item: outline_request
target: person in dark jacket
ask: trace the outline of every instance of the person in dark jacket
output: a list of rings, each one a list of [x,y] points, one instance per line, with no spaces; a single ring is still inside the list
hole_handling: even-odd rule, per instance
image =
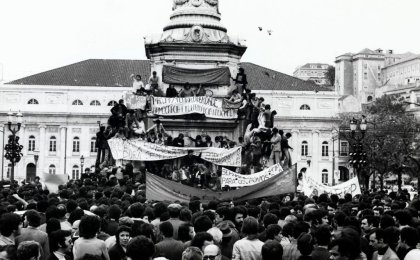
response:
[[[126,250],[128,243],[130,240],[130,233],[131,229],[129,227],[125,226],[120,226],[117,231],[116,235],[116,244],[112,247],[109,250],[109,254],[110,260],[125,260],[126,258]]]
[[[72,244],[71,231],[65,230],[56,230],[50,234],[49,239],[51,241],[50,246],[51,253],[47,259],[50,260],[57,260],[62,259],[69,260],[73,259],[69,256],[71,255]]]
[[[166,91],[166,97],[170,98],[177,97],[178,95],[178,93],[174,86],[175,85],[170,84],[167,90]]]

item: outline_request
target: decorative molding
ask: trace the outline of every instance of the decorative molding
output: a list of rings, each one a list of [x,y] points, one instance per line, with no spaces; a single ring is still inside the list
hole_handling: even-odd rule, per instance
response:
[[[89,131],[90,134],[96,134],[99,130],[99,128],[90,128]]]
[[[75,133],[80,134],[81,132],[81,128],[72,128],[72,133]]]
[[[47,129],[48,132],[53,133],[58,133],[59,131],[59,127],[57,126],[48,126]]]

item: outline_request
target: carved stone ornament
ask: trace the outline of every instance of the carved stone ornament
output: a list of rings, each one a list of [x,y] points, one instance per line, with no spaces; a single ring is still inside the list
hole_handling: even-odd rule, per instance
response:
[[[173,3],[173,8],[171,9],[175,10],[178,6],[181,6],[188,2],[190,0],[174,0]]]
[[[218,4],[218,0],[205,0],[206,2],[207,3],[212,6],[216,6]]]
[[[196,7],[198,7],[202,5],[203,4],[203,0],[191,0],[191,4]]]
[[[191,30],[190,35],[191,33],[191,39],[195,42],[201,42],[203,38],[203,28],[200,26],[196,25],[192,27]]]

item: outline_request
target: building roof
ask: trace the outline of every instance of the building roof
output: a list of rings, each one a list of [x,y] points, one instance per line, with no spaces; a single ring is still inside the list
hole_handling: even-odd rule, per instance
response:
[[[288,91],[333,91],[326,87],[320,86],[310,81],[305,81],[298,78],[275,71],[252,63],[244,62],[246,63],[241,63],[241,67],[244,68],[246,75],[247,73],[248,86],[253,90],[265,90]]]
[[[330,66],[329,64],[321,63],[308,63],[302,66],[298,67],[298,69],[322,69],[322,66]],[[311,67],[314,66],[315,66],[315,68]]]
[[[12,81],[5,84],[26,85],[70,86],[85,86],[116,87],[130,87],[133,83],[129,77],[132,73],[141,75],[144,82],[148,80],[151,68],[149,60],[124,60],[102,59],[91,59],[61,67]],[[245,70],[250,88],[254,90],[269,90],[292,91],[333,91],[325,87],[319,86],[312,82],[303,80],[251,63],[246,62],[240,64]]]
[[[367,48],[364,49],[356,53],[357,54],[381,54],[379,53],[374,51]]]
[[[90,86],[113,87],[129,87],[132,85],[132,81],[129,76],[132,74],[138,74],[142,76],[143,81],[147,81],[150,76],[150,60],[123,60],[101,59],[90,59],[65,66],[12,81],[5,84],[28,85],[39,85],[62,86]]]

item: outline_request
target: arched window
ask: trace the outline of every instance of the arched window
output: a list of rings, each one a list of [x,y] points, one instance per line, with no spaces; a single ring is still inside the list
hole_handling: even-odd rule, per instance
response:
[[[95,153],[98,152],[98,148],[96,146],[96,137],[92,137],[91,139],[90,146],[90,151],[91,153]]]
[[[307,141],[303,141],[301,145],[301,156],[308,156],[308,143]]]
[[[323,170],[322,171],[322,183],[324,184],[328,184],[328,171],[329,170],[325,169]]]
[[[29,138],[28,145],[28,151],[32,152],[35,151],[35,138],[32,134]]]
[[[306,104],[302,104],[304,105],[301,105],[300,110],[310,110],[310,106]]]
[[[51,164],[49,167],[49,174],[54,175],[56,174],[56,169],[55,165]]]
[[[76,101],[75,99],[72,103],[72,105],[78,106],[82,106],[83,104],[84,103],[80,100],[78,98]]]
[[[324,141],[322,144],[322,156],[325,157],[329,156],[329,145],[327,141]]]
[[[28,104],[36,105],[40,103],[35,99],[30,99],[28,102]]]
[[[80,169],[79,171],[79,167],[80,166],[74,165],[72,169],[72,179],[79,179]]]
[[[57,141],[55,136],[51,136],[49,142],[49,151],[52,152],[56,152]]]
[[[75,153],[79,153],[80,151],[80,141],[79,137],[74,137],[73,140],[73,152]]]
[[[100,106],[101,104],[98,100],[94,100],[92,101],[91,101],[90,105],[93,106]]]
[[[109,102],[108,102],[107,106],[115,106],[117,103],[118,105],[117,101],[113,100]]]

